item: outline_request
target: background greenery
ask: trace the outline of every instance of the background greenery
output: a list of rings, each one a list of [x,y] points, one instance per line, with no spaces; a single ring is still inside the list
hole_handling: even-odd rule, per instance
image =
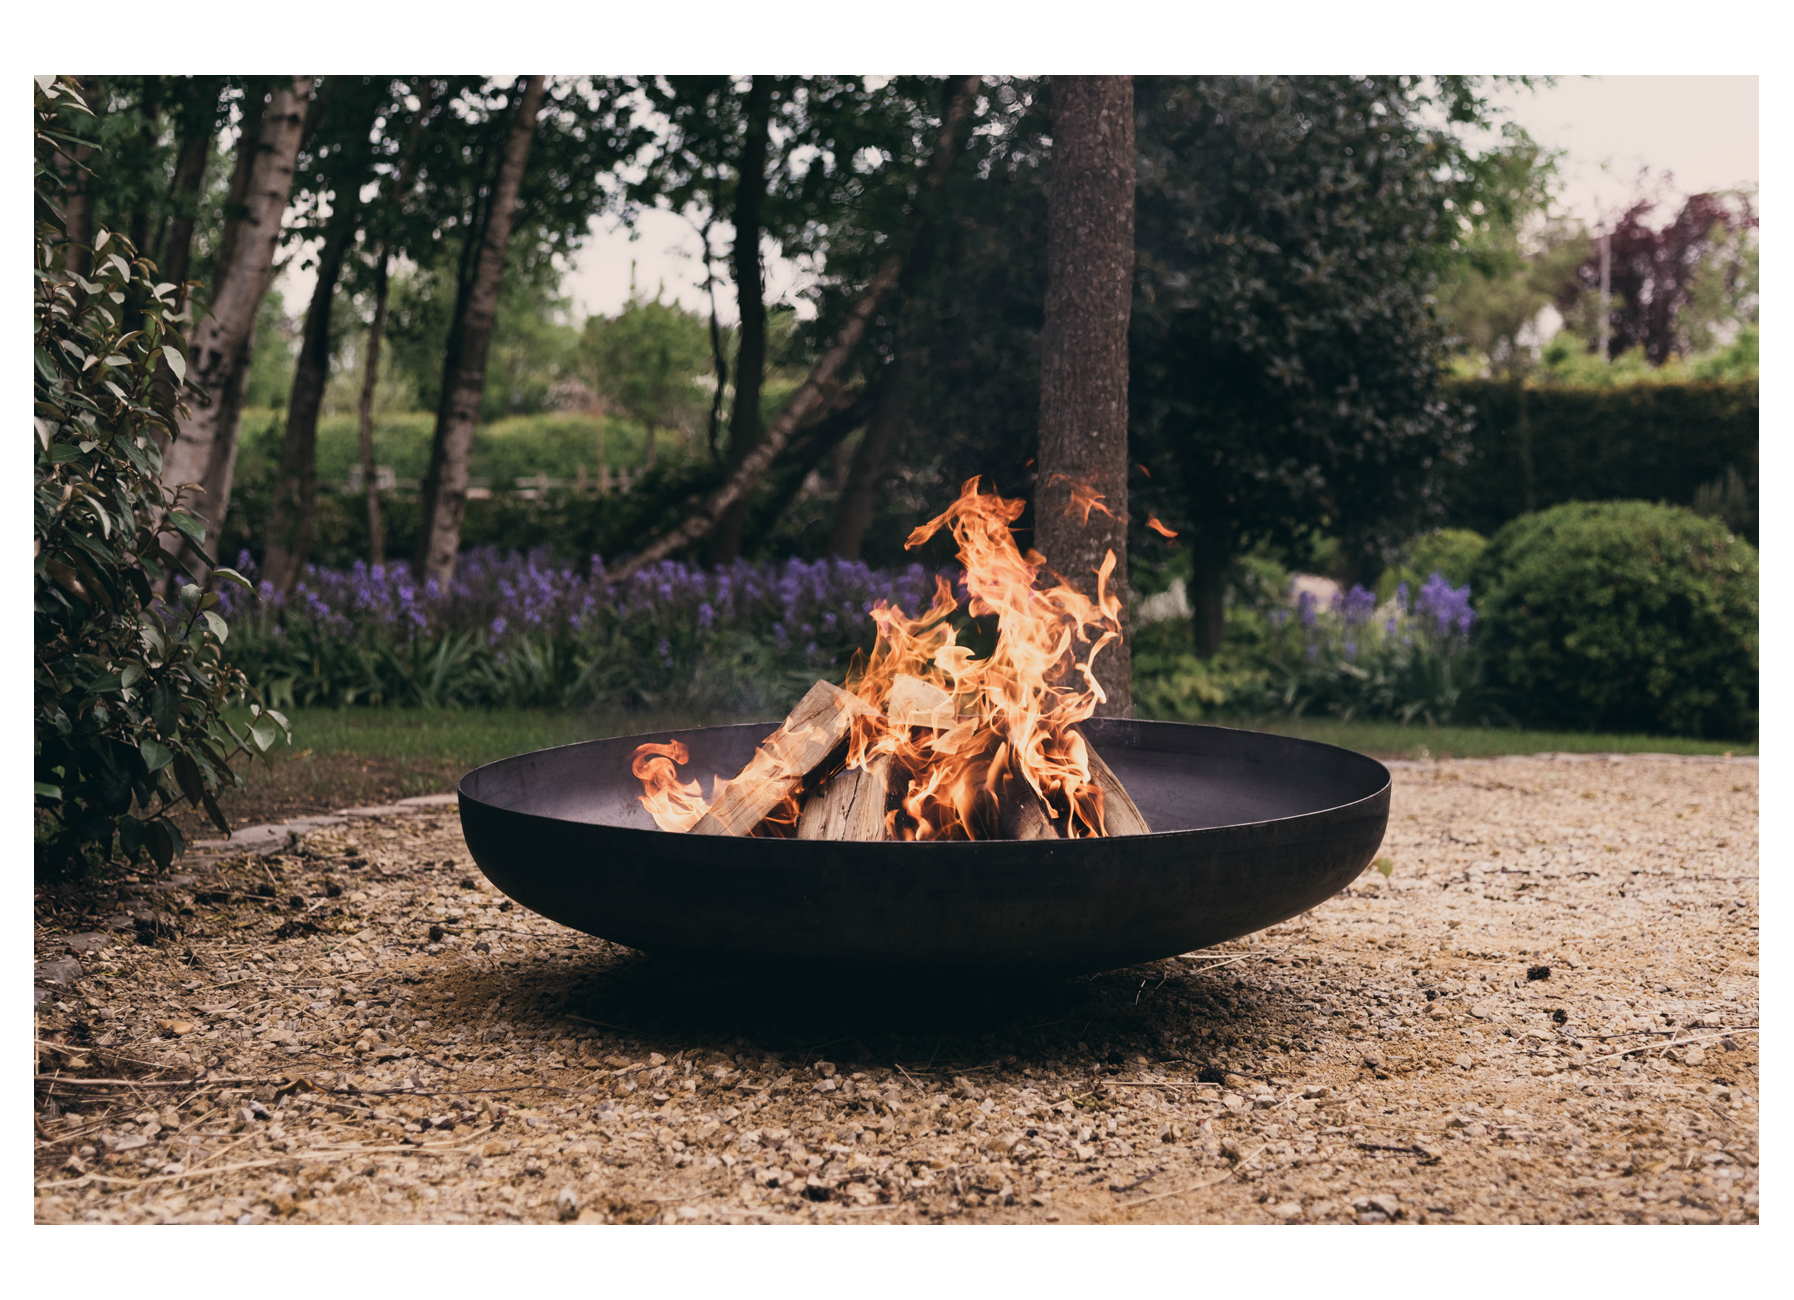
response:
[[[1516,680],[1491,657],[1521,611],[1488,568],[1490,539],[1530,513],[1568,502],[1627,500],[1688,508],[1746,547],[1757,528],[1758,229],[1754,193],[1642,194],[1612,230],[1613,296],[1600,299],[1595,234],[1556,208],[1556,160],[1492,108],[1487,78],[1208,75],[1137,79],[1138,271],[1130,348],[1130,581],[1140,601],[1185,593],[1178,612],[1133,628],[1139,706],[1159,716],[1303,726],[1408,725],[1448,746],[1541,744],[1510,724],[1602,726],[1606,714],[1513,708]],[[505,274],[470,473],[496,494],[469,504],[463,545],[537,556],[587,582],[594,553],[613,561],[677,520],[721,480],[743,393],[755,392],[762,427],[786,401],[904,225],[943,102],[936,78],[556,77]],[[986,77],[969,132],[895,294],[846,372],[845,405],[900,372],[901,407],[887,455],[864,457],[864,415],[800,432],[750,498],[740,555],[768,567],[830,554],[849,486],[873,487],[861,559],[886,569],[951,560],[941,542],[909,554],[902,541],[974,474],[1010,496],[1032,493],[1052,88],[1046,78]],[[424,475],[457,293],[475,237],[504,78],[351,78],[300,154],[288,238],[316,237],[342,185],[350,100],[394,107],[379,133],[382,185],[404,147],[398,108],[427,84],[460,106],[434,120],[414,190],[368,217],[331,297],[329,368],[319,432],[315,595],[371,553],[362,501],[342,490],[359,458],[356,425],[379,249],[394,253],[389,322],[374,402],[374,458],[404,482]],[[807,267],[799,290],[747,308],[768,313],[764,384],[741,387],[741,333],[639,288],[617,313],[581,319],[562,292],[561,273],[592,219],[657,206],[703,229],[716,295],[745,294],[729,255],[731,223],[743,210],[751,99],[771,115],[757,240]],[[232,150],[227,124],[266,91],[267,78],[86,78],[101,113],[79,129],[99,151],[90,193],[99,229],[141,229],[160,258],[182,133],[211,131],[211,163],[196,199],[190,273],[205,296],[225,215]],[[450,632],[473,697],[594,709],[667,707],[670,681],[703,682],[684,654],[711,654],[690,610],[663,652],[652,618],[611,618],[624,649],[598,653],[588,631],[519,650],[489,626],[495,610]],[[420,647],[381,630],[295,622],[302,603],[242,612],[232,650],[262,681],[310,681],[316,699],[419,700]],[[260,306],[222,559],[260,562],[305,308],[272,292]],[[769,618],[729,642],[729,669],[685,705],[767,707],[791,686],[806,644]],[[1623,725],[1753,735],[1755,653],[1728,617],[1732,712],[1724,721],[1668,711]],[[1435,575],[1482,616],[1467,635],[1428,639],[1415,596]],[[1287,599],[1294,572],[1336,578],[1355,604],[1305,621]],[[518,478],[574,479],[629,468],[630,493],[513,492]],[[419,507],[403,489],[384,499],[386,554],[412,553]],[[649,690],[569,691],[599,669]],[[474,752],[437,731],[458,762]]]

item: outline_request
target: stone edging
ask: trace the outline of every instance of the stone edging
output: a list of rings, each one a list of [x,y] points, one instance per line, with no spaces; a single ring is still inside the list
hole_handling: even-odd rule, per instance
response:
[[[293,840],[315,830],[345,824],[354,819],[399,815],[427,808],[455,805],[459,796],[451,792],[402,799],[391,804],[349,808],[333,813],[297,818],[286,822],[238,828],[228,838],[192,842],[190,849],[220,853],[247,852],[265,856],[288,849]]]

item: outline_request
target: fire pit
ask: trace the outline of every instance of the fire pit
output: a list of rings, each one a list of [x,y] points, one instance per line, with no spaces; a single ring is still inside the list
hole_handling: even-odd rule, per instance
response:
[[[466,843],[486,877],[518,903],[562,924],[645,952],[774,970],[782,966],[820,969],[837,979],[1094,972],[1182,953],[1260,930],[1309,909],[1348,885],[1369,865],[1385,833],[1390,791],[1389,771],[1372,759],[1324,744],[1211,726],[1095,719],[1081,723],[1084,735],[1129,791],[1153,833],[1068,839],[819,840],[691,835],[660,830],[640,798],[643,787],[631,767],[644,736],[611,739],[524,754],[476,769],[459,783],[459,805]],[[742,769],[776,722],[674,732],[689,752],[691,771],[732,773]]]

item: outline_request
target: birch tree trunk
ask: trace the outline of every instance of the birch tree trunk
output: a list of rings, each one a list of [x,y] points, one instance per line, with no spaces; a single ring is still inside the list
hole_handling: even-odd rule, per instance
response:
[[[1042,337],[1042,382],[1038,465],[1034,509],[1036,546],[1052,571],[1094,600],[1097,594],[1097,571],[1111,550],[1117,559],[1108,586],[1127,603],[1127,496],[1128,334],[1134,262],[1134,115],[1131,77],[1052,77],[1052,141],[1048,201],[1048,279]],[[1096,710],[1098,716],[1132,716],[1130,653],[1125,640],[1104,648],[1093,667],[1105,700]],[[1090,509],[1074,500],[1074,490],[1100,493],[1100,509]]]
[[[445,586],[453,577],[465,511],[471,443],[479,417],[484,384],[486,359],[496,313],[506,253],[515,215],[516,200],[544,91],[544,76],[528,76],[511,123],[473,274],[453,372],[447,376],[433,444],[432,479],[425,497],[431,506],[424,522],[424,575]]]
[[[731,412],[726,467],[735,471],[764,436],[760,407],[766,356],[766,317],[763,270],[759,246],[766,192],[773,77],[756,75],[751,82],[745,106],[746,129],[738,168],[732,257],[739,316],[735,390]],[[710,539],[709,560],[719,565],[739,558],[747,506],[745,497],[725,511]]]
[[[175,490],[191,483],[203,490],[197,500],[182,502],[199,518],[209,545],[215,546],[228,506],[255,314],[272,281],[282,218],[290,197],[296,157],[315,78],[300,75],[277,84],[260,118],[258,131],[243,139],[242,204],[221,238],[221,256],[209,311],[189,335],[188,381],[197,392],[164,461],[163,482]],[[190,549],[177,533],[164,532],[161,545],[173,558]],[[186,567],[197,575],[207,566],[193,553]]]
[[[798,390],[759,441],[711,499],[681,523],[610,572],[613,581],[623,581],[637,571],[708,537],[731,507],[747,498],[797,430],[839,391],[839,371],[853,353],[884,297],[899,284],[905,265],[903,246],[913,246],[928,220],[921,199],[942,185],[955,153],[957,133],[970,112],[981,79],[973,76],[954,79],[933,155],[899,247],[883,261]]]

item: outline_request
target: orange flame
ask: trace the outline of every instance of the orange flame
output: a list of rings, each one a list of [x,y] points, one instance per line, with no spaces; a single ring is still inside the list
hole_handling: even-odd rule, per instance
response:
[[[1105,494],[1098,493],[1091,484],[1074,480],[1062,473],[1055,473],[1049,477],[1049,484],[1063,481],[1067,483],[1070,499],[1062,510],[1067,516],[1080,512],[1080,525],[1088,526],[1089,514],[1095,509],[1114,519],[1113,513],[1101,503]]]
[[[637,747],[632,762],[632,773],[643,781],[645,793],[638,797],[662,830],[687,831],[699,821],[709,809],[710,803],[702,798],[700,786],[696,779],[684,785],[678,781],[674,765],[683,765],[689,762],[689,751],[681,741],[673,740],[666,744],[644,744]],[[723,782],[718,782],[715,794],[720,795]]]
[[[906,545],[913,549],[947,527],[958,544],[970,617],[996,616],[996,646],[982,659],[960,641],[951,617],[961,609],[950,582],[939,577],[930,607],[915,618],[881,600],[870,612],[878,634],[869,658],[856,657],[845,688],[877,710],[853,719],[846,767],[860,768],[879,755],[891,755],[894,805],[886,814],[888,838],[921,840],[997,838],[999,810],[1027,789],[1039,796],[1062,837],[1104,835],[1103,795],[1093,779],[1085,739],[1075,730],[1106,698],[1092,670],[1098,653],[1122,637],[1121,601],[1110,585],[1117,559],[1111,550],[1098,569],[1095,601],[1062,581],[1038,587],[1045,563],[1039,553],[1020,551],[1011,530],[1025,503],[979,492],[973,477],[947,511],[913,531]],[[688,830],[707,810],[696,783],[680,786],[667,759],[686,762],[684,747],[641,745],[634,770],[647,789],[641,800],[664,830]],[[954,726],[893,726],[884,708],[898,675],[917,678],[952,697]],[[794,799],[768,824],[755,833],[788,834],[797,809]],[[1101,510],[1099,495],[1074,485],[1074,503]]]
[[[848,688],[881,712],[855,721],[848,764],[858,767],[875,754],[891,754],[910,781],[891,826],[896,838],[994,838],[996,812],[1006,782],[1021,781],[1044,799],[1063,835],[1103,834],[1102,796],[1092,780],[1083,739],[1072,729],[1106,699],[1091,670],[1098,652],[1121,637],[1121,603],[1108,584],[1116,562],[1111,551],[1098,571],[1096,602],[1066,584],[1036,587],[1045,562],[1036,552],[1021,553],[1010,530],[1024,503],[981,492],[974,477],[947,511],[913,531],[906,544],[913,549],[946,526],[958,543],[971,616],[996,615],[998,636],[992,653],[982,659],[960,642],[949,617],[959,606],[948,583],[939,579],[932,607],[917,620],[881,603],[872,612],[879,636],[869,660],[849,676]],[[954,701],[958,724],[947,730],[891,727],[881,711],[897,674],[917,677],[944,690]]]
[[[1147,519],[1147,527],[1169,540],[1178,537],[1178,532],[1164,525],[1155,515]]]

